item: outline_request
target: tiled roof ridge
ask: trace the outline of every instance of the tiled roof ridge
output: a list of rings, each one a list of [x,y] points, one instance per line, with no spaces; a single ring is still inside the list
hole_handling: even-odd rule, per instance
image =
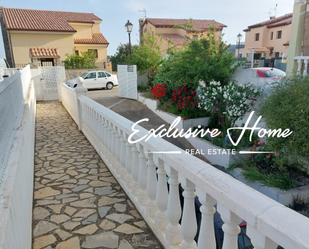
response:
[[[105,44],[109,45],[109,43],[106,39],[102,33],[93,33],[91,39],[79,38],[75,38],[74,40],[74,44]]]
[[[1,6],[0,8],[3,10],[5,9],[9,10],[7,9],[14,10],[25,10],[34,11],[51,12],[55,12],[70,13],[87,14],[91,14],[97,18],[99,19],[92,19],[95,20],[102,20],[102,19],[98,17],[98,16],[93,13],[85,12],[67,11],[63,11],[49,10],[32,9],[22,8],[9,8]]]
[[[271,19],[264,21],[248,26],[248,28],[244,30],[246,30],[254,28],[265,26],[274,25],[276,23],[292,17],[293,13],[288,13],[290,14],[287,14],[277,17],[273,19]]]

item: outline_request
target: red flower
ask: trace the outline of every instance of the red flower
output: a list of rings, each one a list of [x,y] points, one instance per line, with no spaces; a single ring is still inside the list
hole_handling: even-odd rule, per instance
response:
[[[189,95],[188,100],[191,101],[192,97],[190,96]]]
[[[268,154],[267,153],[266,158],[270,158],[271,156],[272,155]]]
[[[192,92],[194,93],[191,95],[196,96],[196,92]]]
[[[173,101],[173,98],[171,98],[170,101]]]

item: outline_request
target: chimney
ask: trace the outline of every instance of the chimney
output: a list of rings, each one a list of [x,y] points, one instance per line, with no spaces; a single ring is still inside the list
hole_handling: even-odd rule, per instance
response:
[[[139,21],[139,29],[140,43],[141,45],[142,41],[143,31],[142,26],[145,20],[142,18],[140,18]]]
[[[270,16],[270,20],[271,20],[275,19],[275,16]]]

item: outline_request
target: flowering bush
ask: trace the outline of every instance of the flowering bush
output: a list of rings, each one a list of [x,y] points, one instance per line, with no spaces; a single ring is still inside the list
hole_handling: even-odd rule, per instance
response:
[[[226,126],[233,126],[237,119],[242,119],[246,112],[249,112],[257,98],[260,94],[260,91],[255,89],[250,85],[239,85],[234,81],[224,86],[219,82],[212,81],[209,85],[201,88],[199,107],[204,109],[208,111],[212,114],[214,119],[217,123],[219,128],[224,124],[222,123],[227,123]]]
[[[184,111],[188,110],[192,111],[196,110],[198,105],[198,101],[196,97],[196,92],[192,92],[188,87],[187,85],[183,85],[173,90],[172,98],[169,100],[175,102],[177,107],[179,111]]]
[[[155,99],[160,100],[158,101],[162,101],[164,98],[167,92],[165,88],[166,86],[166,84],[161,84],[163,85],[156,84],[158,85],[153,86],[153,88],[151,92],[155,97]]]

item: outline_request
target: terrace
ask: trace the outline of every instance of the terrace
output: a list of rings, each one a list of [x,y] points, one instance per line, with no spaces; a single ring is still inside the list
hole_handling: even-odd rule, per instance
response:
[[[246,232],[255,248],[262,249],[275,248],[279,245],[287,249],[308,248],[309,242],[308,231],[309,223],[308,219],[236,180],[203,161],[191,155],[161,153],[182,150],[163,139],[153,138],[132,144],[128,143],[128,137],[132,132],[132,122],[87,97],[85,88],[80,85],[75,89],[68,88],[64,83],[58,83],[59,102],[51,101],[37,102],[37,83],[28,65],[0,83],[0,147],[1,169],[0,248],[31,248],[33,239],[33,248],[139,248],[143,247],[156,248],[184,248],[216,249],[216,241],[214,229],[214,213],[218,211],[224,223],[223,228],[224,236],[223,249],[238,249],[239,224],[244,220],[247,224]],[[198,230],[194,205],[195,195],[202,205],[200,209],[202,216],[197,243],[194,239]],[[139,131],[133,138],[136,142],[149,132],[143,128],[138,126]],[[183,208],[180,201],[179,190],[180,185],[184,190],[182,194],[184,198]]]

